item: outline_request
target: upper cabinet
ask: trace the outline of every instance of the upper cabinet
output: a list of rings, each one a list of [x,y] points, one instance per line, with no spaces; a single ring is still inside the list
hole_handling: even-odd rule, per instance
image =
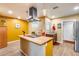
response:
[[[5,18],[0,18],[0,26],[6,26],[6,22]]]

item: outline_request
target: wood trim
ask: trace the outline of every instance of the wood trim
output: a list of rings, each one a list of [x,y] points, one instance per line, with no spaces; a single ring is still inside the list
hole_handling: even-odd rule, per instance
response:
[[[75,44],[75,42],[73,41],[64,40],[64,42],[69,43]]]
[[[50,18],[51,20],[63,18],[72,17],[78,15],[79,15],[79,13],[70,15],[66,16],[63,16],[55,18]]]
[[[13,43],[17,41],[21,41],[19,40],[16,40],[8,42],[8,44]]]
[[[19,19],[14,17],[9,16],[5,16],[0,14],[0,18],[11,19]],[[19,20],[27,21],[27,22],[29,21],[21,19]]]
[[[74,16],[79,15],[79,13],[75,14],[69,15],[68,16],[64,16],[56,18],[56,19],[61,18],[73,17]]]
[[[18,19],[13,17],[8,16],[0,15],[1,18],[7,18],[14,19]]]

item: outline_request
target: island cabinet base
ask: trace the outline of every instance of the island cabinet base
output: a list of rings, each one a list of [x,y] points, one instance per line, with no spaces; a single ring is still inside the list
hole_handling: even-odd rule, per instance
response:
[[[53,41],[51,40],[48,42],[42,45],[37,44],[29,41],[21,38],[20,41],[20,45],[21,51],[24,55],[29,56],[53,56]]]

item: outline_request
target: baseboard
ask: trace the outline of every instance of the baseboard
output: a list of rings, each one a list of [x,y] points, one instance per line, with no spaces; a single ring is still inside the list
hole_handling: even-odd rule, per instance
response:
[[[57,42],[53,42],[53,45],[60,45],[62,43]]]
[[[73,41],[64,40],[64,42],[75,44],[75,42]]]
[[[63,42],[56,41],[58,42],[56,43],[62,44]]]
[[[17,41],[18,41],[20,40],[16,40],[8,42],[9,43],[13,43]]]

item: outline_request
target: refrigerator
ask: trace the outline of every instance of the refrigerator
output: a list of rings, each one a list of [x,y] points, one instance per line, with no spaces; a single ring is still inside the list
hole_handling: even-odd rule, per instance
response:
[[[75,21],[74,24],[74,38],[75,42],[74,49],[76,52],[79,52],[79,21]]]

